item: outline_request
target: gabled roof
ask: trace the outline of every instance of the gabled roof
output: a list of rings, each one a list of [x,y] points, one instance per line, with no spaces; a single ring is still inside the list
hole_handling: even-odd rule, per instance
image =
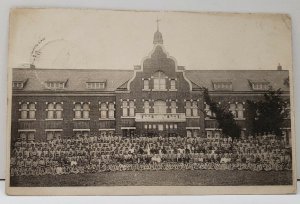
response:
[[[258,82],[269,82],[269,85],[275,90],[281,88],[282,91],[289,91],[289,86],[284,85],[284,81],[288,78],[289,74],[287,70],[186,70],[185,72],[188,79],[189,79],[194,83],[201,87],[206,87],[210,91],[214,91],[213,86],[213,82],[232,82],[232,91],[253,91],[249,83],[249,82],[253,81]]]
[[[27,81],[26,85],[22,91],[42,91],[46,90],[44,83],[47,81],[68,81],[64,90],[69,91],[92,91],[86,88],[86,82],[101,82],[106,81],[106,88],[99,91],[109,91],[123,90],[127,88],[127,83],[133,75],[134,71],[132,70],[116,70],[94,69],[41,69],[19,68],[13,68],[13,81]],[[214,91],[213,86],[213,82],[232,82],[232,91],[252,91],[251,84],[252,81],[259,82],[269,82],[269,85],[276,89],[280,88],[284,91],[289,91],[289,87],[283,84],[288,77],[288,70],[185,70],[186,77],[191,81],[194,90],[204,87],[208,88],[209,91]],[[93,90],[98,91],[100,90]]]
[[[83,91],[92,90],[86,88],[86,83],[91,81],[96,82],[101,82],[106,81],[106,88],[100,91],[114,91],[120,86],[130,79],[133,75],[133,71],[129,70],[112,70],[90,69],[40,69],[18,68],[13,68],[13,81],[22,81],[28,79],[27,83],[23,90],[24,91],[41,91],[46,90],[44,82],[49,81],[68,81],[65,88],[66,91]]]

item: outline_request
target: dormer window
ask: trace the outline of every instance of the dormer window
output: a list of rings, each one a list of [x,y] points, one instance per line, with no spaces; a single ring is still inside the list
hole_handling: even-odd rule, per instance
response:
[[[105,87],[106,83],[104,82],[86,82],[86,88],[89,89],[105,89]]]
[[[216,90],[232,90],[232,82],[213,82],[213,89]]]
[[[65,87],[65,83],[67,82],[59,81],[47,81],[46,83],[46,87],[49,89],[64,89]]]
[[[22,81],[13,81],[12,87],[14,88],[12,89],[23,89],[24,87],[24,82]]]
[[[268,90],[269,88],[269,82],[251,82],[252,88],[254,90]]]

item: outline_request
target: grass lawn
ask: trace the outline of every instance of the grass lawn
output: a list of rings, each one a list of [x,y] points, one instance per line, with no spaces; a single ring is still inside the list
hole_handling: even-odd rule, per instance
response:
[[[239,171],[205,170],[189,170],[185,171],[179,170],[171,170],[169,171],[136,171],[89,173],[85,174],[56,175],[52,176],[48,175],[44,176],[30,176],[26,177],[22,176],[11,178],[11,186],[49,186],[47,187],[56,186],[186,186],[210,186],[243,185],[292,185],[292,171],[273,171],[267,172]]]

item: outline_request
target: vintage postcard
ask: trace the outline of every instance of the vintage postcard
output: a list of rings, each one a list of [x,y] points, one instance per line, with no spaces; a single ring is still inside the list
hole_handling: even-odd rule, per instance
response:
[[[41,9],[17,8],[11,10],[10,19],[8,79],[7,181],[6,190],[9,195],[178,195],[201,194],[279,194],[296,193],[295,147],[291,28],[291,18],[284,14],[241,14],[219,13],[131,11],[72,9]]]

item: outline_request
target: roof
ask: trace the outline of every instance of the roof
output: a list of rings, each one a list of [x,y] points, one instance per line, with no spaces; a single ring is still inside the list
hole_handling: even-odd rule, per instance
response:
[[[63,81],[67,81],[65,89],[69,91],[87,91],[86,82],[102,82],[106,81],[105,89],[100,90],[103,91],[114,91],[120,86],[130,79],[133,75],[133,71],[129,70],[114,70],[92,69],[39,69],[17,68],[13,68],[13,81],[23,81],[28,80],[24,89],[26,91],[41,91],[45,90],[45,82],[54,81],[52,82]]]
[[[87,91],[86,86],[86,82],[101,82],[106,81],[106,86],[104,90],[91,90],[94,91],[112,91],[124,89],[127,85],[128,80],[130,80],[134,72],[133,70],[116,70],[94,69],[40,69],[18,68],[13,68],[13,81],[27,81],[24,91],[41,91],[46,90],[44,83],[48,81],[66,81],[66,91]],[[288,77],[288,70],[186,70],[185,73],[187,78],[191,81],[194,88],[206,87],[209,91],[213,91],[213,82],[232,82],[232,91],[252,91],[251,86],[251,82],[268,82],[275,90],[280,88],[284,91],[289,91],[289,87],[283,84]]]
[[[289,91],[289,86],[284,85],[284,81],[288,78],[289,74],[287,70],[186,70],[185,72],[188,79],[189,79],[194,83],[201,87],[206,87],[209,91],[213,91],[213,82],[232,82],[232,91],[252,91],[250,82],[268,82],[271,87],[276,90],[280,88],[283,91]]]

